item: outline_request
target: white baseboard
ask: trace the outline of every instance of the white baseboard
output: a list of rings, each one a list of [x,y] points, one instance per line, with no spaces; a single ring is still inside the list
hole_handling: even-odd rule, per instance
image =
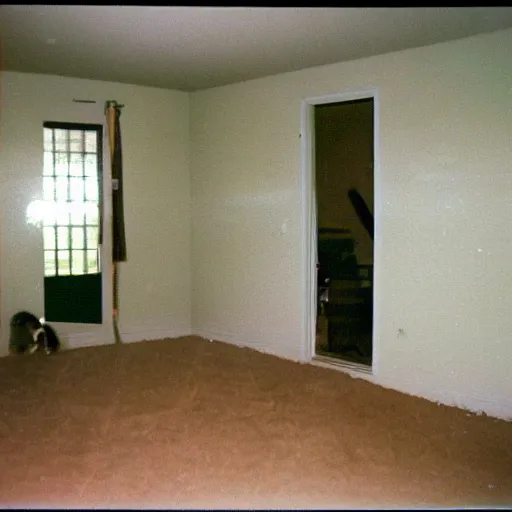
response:
[[[123,343],[132,343],[150,340],[158,340],[168,338],[172,339],[191,335],[191,331],[190,328],[176,328],[174,329],[166,329],[160,330],[142,331],[120,332],[120,338]]]
[[[386,379],[385,381],[374,380],[375,383],[385,388],[392,389],[412,396],[416,396],[438,404],[461,409],[476,414],[484,414],[491,417],[508,421],[512,421],[512,401],[510,397],[502,395],[493,400],[481,396],[463,395],[459,393],[435,389],[425,389],[419,384],[415,382],[406,382]]]
[[[209,340],[215,340],[235,345],[242,348],[248,348],[277,357],[295,362],[300,362],[299,346],[295,352],[292,347],[287,347],[277,343],[272,343],[264,344],[251,340],[243,340],[238,336],[231,334],[221,333],[209,330],[196,329],[192,329],[193,335]],[[283,350],[276,350],[275,347],[285,348]]]
[[[62,350],[69,350],[97,346],[111,345],[115,343],[114,333],[105,334],[105,332],[86,332],[66,333],[58,332]],[[138,331],[120,332],[121,339],[122,343],[134,343],[149,340],[156,340],[168,338],[177,338],[191,335],[191,328],[176,328],[174,329],[142,330]],[[8,356],[8,340],[3,340],[0,349],[0,357]]]
[[[100,336],[96,333],[77,333],[75,334],[66,334],[60,335],[60,339],[62,347],[62,349],[69,350],[80,348],[113,344],[114,340],[113,334],[111,337]]]
[[[115,340],[113,331],[106,336],[96,333],[78,333],[62,335],[61,338],[62,345],[64,349],[71,349],[114,344]],[[172,329],[162,330],[120,332],[121,343],[134,343],[149,340],[155,340],[167,338],[175,338],[190,335],[190,329]]]

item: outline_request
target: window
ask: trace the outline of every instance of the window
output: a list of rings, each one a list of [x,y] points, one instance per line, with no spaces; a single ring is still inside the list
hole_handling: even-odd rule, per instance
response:
[[[100,210],[101,142],[101,127],[66,123],[45,122],[44,127],[44,148],[43,199],[47,206],[43,220],[43,228],[45,277],[96,274],[100,272],[99,244]]]

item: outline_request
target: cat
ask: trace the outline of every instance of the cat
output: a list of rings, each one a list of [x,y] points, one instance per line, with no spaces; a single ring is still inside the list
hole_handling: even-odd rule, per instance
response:
[[[60,342],[54,329],[43,321],[42,322],[34,315],[25,311],[21,311],[12,316],[10,323],[10,332],[9,349],[11,353],[26,353],[33,354],[43,347],[45,355],[49,355],[57,351],[60,347]]]

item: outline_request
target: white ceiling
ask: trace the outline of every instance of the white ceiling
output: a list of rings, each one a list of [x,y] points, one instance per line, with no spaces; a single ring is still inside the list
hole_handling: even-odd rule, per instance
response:
[[[426,8],[308,8],[182,7],[22,5],[0,5],[0,41],[2,45],[4,70],[61,75],[192,91],[305,68],[395,51],[512,27],[512,7]]]

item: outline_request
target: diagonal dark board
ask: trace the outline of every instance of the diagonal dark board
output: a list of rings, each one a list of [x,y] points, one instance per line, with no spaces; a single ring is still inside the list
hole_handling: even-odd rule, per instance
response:
[[[44,277],[45,320],[49,322],[84,323],[89,324],[102,324],[102,273],[84,275]]]
[[[355,211],[360,221],[367,231],[372,240],[374,239],[374,218],[362,196],[360,194],[356,189],[350,189],[348,192],[348,196]]]

